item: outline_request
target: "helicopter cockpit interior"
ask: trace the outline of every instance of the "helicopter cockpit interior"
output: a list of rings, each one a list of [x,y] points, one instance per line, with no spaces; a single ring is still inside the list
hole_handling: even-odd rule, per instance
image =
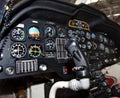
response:
[[[0,92],[0,98],[62,98],[60,97],[67,98],[103,98],[120,97],[119,87],[114,82],[116,78],[106,77],[107,71],[103,72],[102,71],[106,70],[105,68],[120,62],[120,27],[118,24],[107,18],[107,16],[101,12],[85,4],[75,5],[58,0],[21,0],[20,2],[13,5],[14,0],[10,0],[10,10],[4,12],[3,18],[1,22],[0,29]],[[113,73],[117,72],[115,69]]]

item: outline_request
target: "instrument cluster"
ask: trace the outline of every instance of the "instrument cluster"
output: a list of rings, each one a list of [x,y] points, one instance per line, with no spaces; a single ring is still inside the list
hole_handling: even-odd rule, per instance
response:
[[[3,41],[3,46],[7,48],[2,53],[4,58],[1,59],[0,63],[2,70],[1,72],[3,73],[1,78],[7,78],[20,76],[29,75],[29,73],[39,73],[46,72],[44,73],[50,72],[54,72],[66,74],[66,72],[62,69],[66,68],[65,69],[69,67],[68,62],[73,59],[72,58],[65,48],[65,45],[68,40],[73,38],[76,39],[77,43],[78,43],[81,50],[84,54],[89,63],[91,70],[93,71],[100,67],[106,67],[102,65],[107,65],[113,63],[117,61],[119,56],[118,52],[118,48],[115,45],[114,41],[109,38],[107,34],[108,33],[100,32],[94,32],[90,31],[89,25],[86,22],[78,20],[70,20],[68,24],[69,25],[62,25],[51,22],[38,20],[26,19],[26,20],[20,23],[15,27],[11,30],[9,35],[5,41]],[[5,57],[7,58],[8,57],[9,58],[7,62],[3,63]],[[5,73],[2,71],[5,70]]]
[[[107,33],[101,32],[91,32],[88,26],[84,23],[80,26],[78,28],[75,24],[76,24],[76,21],[69,21],[72,22],[68,25],[70,26],[64,26],[60,25],[50,22],[37,21],[33,21],[31,20],[30,26],[26,25],[25,23],[21,24],[18,24],[11,32],[11,38],[12,42],[11,47],[11,56],[15,58],[26,58],[24,57],[31,58],[49,58],[64,59],[69,58],[67,54],[67,52],[64,48],[65,42],[70,39],[73,38],[75,38],[79,44],[79,46],[86,56],[90,64],[96,65],[96,61],[98,65],[102,65],[111,63],[112,62],[117,61],[116,54],[117,56],[117,50],[119,50],[115,47],[115,43],[109,37],[108,39]],[[83,24],[83,28],[82,26]]]
[[[58,37],[59,40],[59,38],[63,39],[67,39],[67,31],[64,27],[58,26],[57,26],[54,24],[49,23],[45,24],[41,27],[40,28],[38,23],[35,24],[34,21],[32,21],[30,27],[25,27],[25,26],[24,22],[23,24],[19,24],[12,30],[10,34],[11,44],[11,56],[15,58],[20,58],[18,59],[28,57],[37,58],[50,57],[50,58],[54,57],[55,58],[57,53],[56,52],[57,43],[56,42]],[[42,22],[41,24],[43,24]]]

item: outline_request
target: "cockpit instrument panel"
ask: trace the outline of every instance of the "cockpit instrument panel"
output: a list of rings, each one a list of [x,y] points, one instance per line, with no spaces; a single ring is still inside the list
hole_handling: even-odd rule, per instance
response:
[[[103,67],[104,67],[117,61],[119,56],[118,53],[118,49],[115,44],[113,40],[109,38],[106,32],[95,32],[91,31],[89,26],[86,22],[79,20],[73,19],[75,20],[70,20],[68,24],[66,25],[58,24],[58,23],[40,20],[36,20],[29,18],[21,22],[11,29],[10,33],[1,43],[2,48],[1,51],[1,56],[2,54],[0,61],[0,78],[2,79],[6,78],[10,78],[22,76],[25,76],[33,74],[45,73],[52,72],[57,72],[58,74],[62,74],[61,73],[65,75],[70,73],[71,75],[72,73],[72,68],[74,64],[68,65],[67,63],[71,61],[72,60],[71,55],[66,51],[65,46],[66,42],[70,39],[76,39],[77,43],[78,43],[81,50],[84,54],[89,63],[91,70],[97,70],[94,68]],[[64,68],[68,68],[69,70],[68,72],[64,72]]]

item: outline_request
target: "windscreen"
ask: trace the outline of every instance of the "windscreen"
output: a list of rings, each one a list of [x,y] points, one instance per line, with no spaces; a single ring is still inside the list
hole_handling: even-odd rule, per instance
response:
[[[6,3],[10,0],[0,0],[0,24],[1,24],[5,10],[5,7]]]

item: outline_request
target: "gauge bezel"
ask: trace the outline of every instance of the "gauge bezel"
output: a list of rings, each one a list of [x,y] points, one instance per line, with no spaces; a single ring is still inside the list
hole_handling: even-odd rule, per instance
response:
[[[29,46],[28,52],[30,57],[33,57],[34,58],[42,57],[43,56],[43,52],[42,52],[42,45],[39,44],[32,44]],[[31,47],[33,46],[33,47],[36,46],[36,47],[39,47],[39,52],[40,52],[39,55],[36,56],[35,55],[32,55],[30,54]],[[40,47],[39,46],[40,46]]]
[[[60,38],[67,38],[68,37],[67,33],[67,29],[64,27],[60,27],[60,25],[57,29],[57,36]]]
[[[13,28],[10,34],[11,40],[21,42],[26,40],[26,36],[24,28],[19,27],[15,27],[14,30]],[[22,39],[18,39],[13,37],[13,32],[16,28],[17,31],[17,29],[21,29],[23,31],[24,37]]]
[[[52,52],[56,50],[56,44],[54,39],[46,39],[45,42],[45,51],[48,52]],[[54,49],[48,49],[47,50],[46,45],[49,40],[53,41],[55,46]]]
[[[40,26],[33,25],[29,27],[28,30],[28,38],[36,40],[40,40],[41,36],[41,31],[39,27]],[[37,29],[39,32],[39,37],[34,37],[30,35],[30,31],[29,33],[30,28],[34,28],[33,27]]]
[[[10,53],[12,57],[17,58],[22,58],[26,56],[27,52],[27,48],[25,44],[18,42],[14,43],[13,43],[10,48]],[[24,48],[24,54],[21,56],[13,56],[12,52],[12,48],[15,44],[16,46],[18,44],[22,44],[19,46],[23,46]],[[23,51],[22,50],[22,52],[23,52]]]
[[[56,32],[57,34],[56,29],[57,28],[53,25],[48,24],[50,25],[45,25],[44,28],[44,36],[48,38],[52,38],[56,37]],[[54,33],[54,35],[50,36],[46,35],[49,33],[45,31],[48,27],[51,27]]]

